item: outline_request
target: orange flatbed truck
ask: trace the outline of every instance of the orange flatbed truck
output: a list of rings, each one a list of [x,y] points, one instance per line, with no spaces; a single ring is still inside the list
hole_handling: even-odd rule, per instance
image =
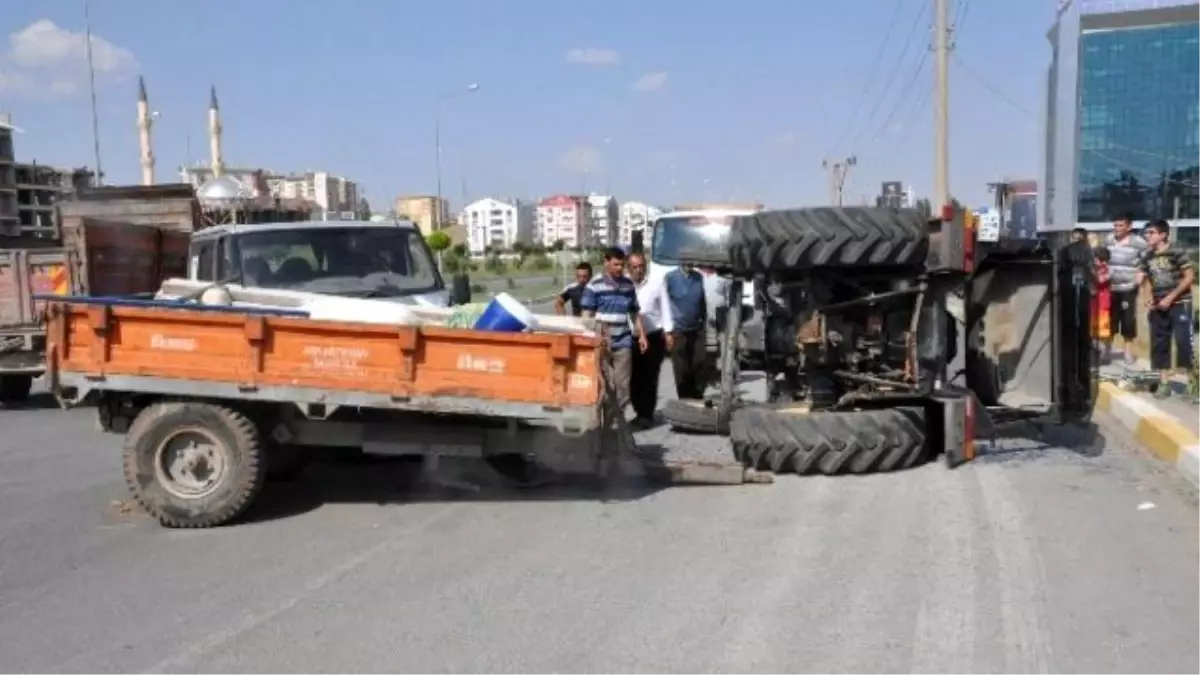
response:
[[[64,407],[95,402],[103,430],[125,434],[124,474],[135,499],[165,527],[201,528],[222,525],[239,517],[263,489],[269,467],[291,457],[286,450],[308,446],[360,449],[365,453],[398,456],[551,457],[558,464],[610,474],[638,468],[665,470],[675,482],[741,483],[743,467],[647,467],[631,460],[635,446],[627,427],[612,416],[611,393],[601,373],[602,342],[591,336],[533,333],[514,334],[433,327],[396,326],[311,320],[301,313],[114,298],[51,298],[48,311],[47,380]]]

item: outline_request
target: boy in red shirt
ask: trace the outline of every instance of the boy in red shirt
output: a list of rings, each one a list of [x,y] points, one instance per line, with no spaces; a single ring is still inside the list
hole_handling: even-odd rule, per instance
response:
[[[1093,292],[1091,313],[1093,329],[1093,335],[1098,341],[1097,347],[1098,353],[1103,354],[1100,347],[1112,338],[1111,323],[1111,310],[1112,296],[1109,266],[1110,252],[1106,247],[1097,247],[1094,252],[1094,268],[1095,284]]]

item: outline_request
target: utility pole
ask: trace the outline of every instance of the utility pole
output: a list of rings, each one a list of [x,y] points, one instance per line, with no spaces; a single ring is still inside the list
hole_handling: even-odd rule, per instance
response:
[[[838,161],[831,161],[827,159],[822,161],[822,167],[829,172],[830,182],[830,203],[839,207],[843,205],[844,188],[847,173],[850,168],[856,165],[856,157],[852,155]]]
[[[948,0],[935,0],[934,25],[934,42],[936,69],[935,133],[934,162],[934,192],[936,213],[940,216],[946,206],[950,204],[948,135],[949,127],[949,96],[948,89],[949,67],[949,53],[952,48],[948,15]]]

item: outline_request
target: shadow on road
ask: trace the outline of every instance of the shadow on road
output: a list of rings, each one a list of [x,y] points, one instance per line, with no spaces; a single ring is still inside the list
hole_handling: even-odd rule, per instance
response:
[[[1063,449],[1079,457],[1093,459],[1101,457],[1107,448],[1107,440],[1098,426],[1092,422],[1062,425],[1032,421],[1018,421],[997,425],[995,439],[980,439],[976,445],[980,458],[996,461],[1015,459],[1031,459]]]
[[[37,393],[30,395],[25,401],[4,401],[0,402],[0,410],[42,410],[57,409],[61,407],[55,397],[48,393]]]
[[[271,481],[241,522],[261,522],[301,515],[329,504],[372,504],[383,506],[428,502],[559,501],[587,501],[615,502],[634,501],[650,495],[662,488],[640,478],[622,477],[607,480],[593,474],[546,471],[532,487],[519,487],[481,460],[441,458],[435,471],[428,471],[420,458],[380,457],[360,455],[352,458],[318,458],[296,477],[287,481]]]

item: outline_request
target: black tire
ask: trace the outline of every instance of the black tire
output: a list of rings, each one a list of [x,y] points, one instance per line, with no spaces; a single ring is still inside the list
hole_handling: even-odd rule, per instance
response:
[[[24,402],[29,398],[34,378],[30,375],[6,375],[0,377],[0,402]]]
[[[258,430],[254,423],[237,411],[217,405],[200,403],[159,403],[146,407],[136,418],[126,436],[123,454],[125,480],[138,503],[164,526],[172,528],[207,528],[226,524],[241,515],[261,491],[266,477],[267,461]],[[169,469],[163,466],[168,443],[185,434],[201,441],[199,466],[205,468],[220,467],[209,485],[194,489],[173,478],[179,463]],[[190,478],[196,478],[196,464],[192,465]],[[189,473],[184,469],[178,477],[182,479]]]
[[[817,267],[914,266],[925,264],[928,247],[928,226],[924,217],[915,210],[880,207],[824,207],[769,211],[739,218],[732,229],[729,247],[731,262],[737,274],[765,274]]]
[[[898,407],[885,409],[841,412],[792,413],[764,408],[748,408],[737,411],[731,424],[730,435],[735,457],[747,467],[762,470],[826,475],[879,473],[911,468],[927,462],[932,454],[928,446],[924,410],[920,407]]]
[[[685,401],[677,400],[669,400],[661,411],[662,418],[675,430],[695,434],[724,435],[729,432],[729,423],[722,421],[718,404],[710,404],[704,401],[694,400]]]

